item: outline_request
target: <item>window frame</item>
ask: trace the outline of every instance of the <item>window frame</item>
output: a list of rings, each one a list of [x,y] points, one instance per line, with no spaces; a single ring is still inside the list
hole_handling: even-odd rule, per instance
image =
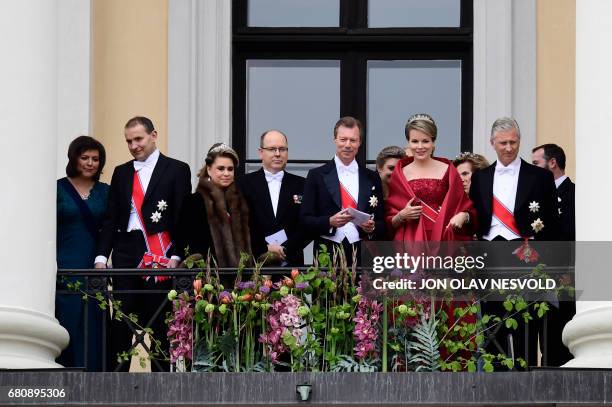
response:
[[[246,61],[250,59],[279,59],[288,60],[330,59],[340,61],[340,116],[350,115],[359,118],[363,124],[362,146],[356,158],[360,164],[370,163],[374,160],[366,160],[367,136],[367,60],[461,60],[461,151],[471,151],[473,146],[473,0],[461,0],[460,27],[367,28],[367,0],[340,0],[340,27],[247,27],[248,0],[233,0],[232,9],[233,33],[232,39],[232,143],[242,162],[254,163],[259,160],[246,159],[247,135],[247,105],[246,92],[247,88]],[[323,163],[329,161],[334,152],[330,152],[329,157],[324,157],[320,160],[288,160],[293,163]],[[330,138],[334,123],[329,123]],[[241,166],[239,170],[243,174],[245,166]]]

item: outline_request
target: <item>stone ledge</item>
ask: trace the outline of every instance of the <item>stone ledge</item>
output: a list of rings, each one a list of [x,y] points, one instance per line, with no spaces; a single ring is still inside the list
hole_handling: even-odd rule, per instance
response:
[[[94,404],[98,406],[129,405],[175,405],[188,406],[205,405],[242,406],[246,405],[287,406],[301,404],[344,406],[357,405],[415,406],[420,405],[438,406],[445,405],[468,406],[503,405],[612,405],[612,370],[557,369],[544,371],[485,373],[188,373],[95,373],[38,371],[0,371],[0,405],[79,405]],[[7,400],[7,392],[10,387],[53,388],[65,388],[66,399]],[[295,386],[305,382],[312,384],[312,397],[309,403],[297,402]]]

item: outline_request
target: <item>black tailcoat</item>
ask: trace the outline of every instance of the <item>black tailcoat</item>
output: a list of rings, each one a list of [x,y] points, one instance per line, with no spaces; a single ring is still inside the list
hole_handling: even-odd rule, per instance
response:
[[[537,240],[560,240],[560,226],[556,190],[552,173],[545,169],[530,164],[521,159],[514,211],[514,217],[522,236],[533,236]],[[493,185],[496,161],[490,166],[474,173],[471,180],[470,195],[478,214],[478,229],[477,234],[480,239],[488,233],[491,225],[492,213]],[[540,232],[535,233],[531,225],[538,218],[543,222],[544,226]],[[540,206],[536,213],[529,210],[529,204],[535,202]]]
[[[185,163],[160,154],[146,191],[142,207],[142,213],[146,229],[149,234],[169,231],[172,240],[174,241],[175,227],[183,200],[191,191],[191,178],[189,166]],[[118,241],[117,235],[126,232],[130,215],[134,172],[133,160],[115,167],[110,186],[107,210],[101,231],[97,250],[97,254],[109,257],[111,250],[115,249]],[[151,215],[156,211],[160,212],[162,216],[157,222],[153,222]],[[162,211],[158,211],[158,203],[163,200],[168,206]],[[181,253],[175,253],[174,246],[169,249],[168,257],[175,254],[181,256]]]
[[[315,251],[321,241],[320,236],[333,236],[336,232],[336,228],[330,226],[328,219],[342,209],[339,179],[334,159],[326,164],[309,171],[305,182],[304,195],[301,212],[301,222],[311,237],[315,239]],[[358,227],[359,234],[362,240],[386,240],[386,227],[384,217],[384,206],[382,184],[378,173],[359,165],[359,193],[357,205],[357,210],[374,215],[375,227],[373,234],[369,235]],[[323,242],[329,242],[326,238]]]
[[[557,189],[557,192],[559,200],[558,204],[560,212],[561,230],[562,240],[571,241],[575,241],[575,184],[568,178],[566,178]]]

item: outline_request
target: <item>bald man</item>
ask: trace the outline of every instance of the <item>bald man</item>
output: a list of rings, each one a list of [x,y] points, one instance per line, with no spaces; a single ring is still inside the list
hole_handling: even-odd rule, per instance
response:
[[[285,171],[288,158],[288,141],[286,135],[278,130],[268,130],[261,135],[259,153],[263,168],[245,175],[238,180],[238,184],[248,203],[250,214],[250,230],[253,255],[257,258],[267,253],[272,253],[281,265],[290,266],[303,266],[304,262],[303,249],[309,243],[305,239],[298,225],[305,179]]]

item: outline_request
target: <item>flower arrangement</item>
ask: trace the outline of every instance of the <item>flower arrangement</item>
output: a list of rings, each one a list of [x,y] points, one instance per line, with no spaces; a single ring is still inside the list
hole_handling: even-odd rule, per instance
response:
[[[220,276],[210,255],[206,260],[187,261],[187,266],[202,268],[193,285],[193,293],[172,294],[173,312],[169,319],[170,358],[173,363],[180,357],[191,364],[192,371],[224,371],[243,372],[284,370],[289,371],[475,371],[479,363],[487,372],[498,366],[513,367],[514,361],[502,354],[488,354],[482,348],[486,331],[502,323],[511,328],[519,326],[515,316],[525,316],[528,307],[537,308],[539,318],[547,310],[544,302],[532,305],[516,298],[510,299],[503,304],[510,313],[506,319],[492,315],[481,315],[478,301],[435,300],[431,298],[384,298],[375,301],[362,293],[355,266],[348,268],[344,252],[329,253],[322,247],[313,266],[302,272],[294,268],[289,275],[278,278],[262,275],[262,264],[257,264],[250,278],[243,280],[243,272],[247,257],[243,256],[232,283]]]

